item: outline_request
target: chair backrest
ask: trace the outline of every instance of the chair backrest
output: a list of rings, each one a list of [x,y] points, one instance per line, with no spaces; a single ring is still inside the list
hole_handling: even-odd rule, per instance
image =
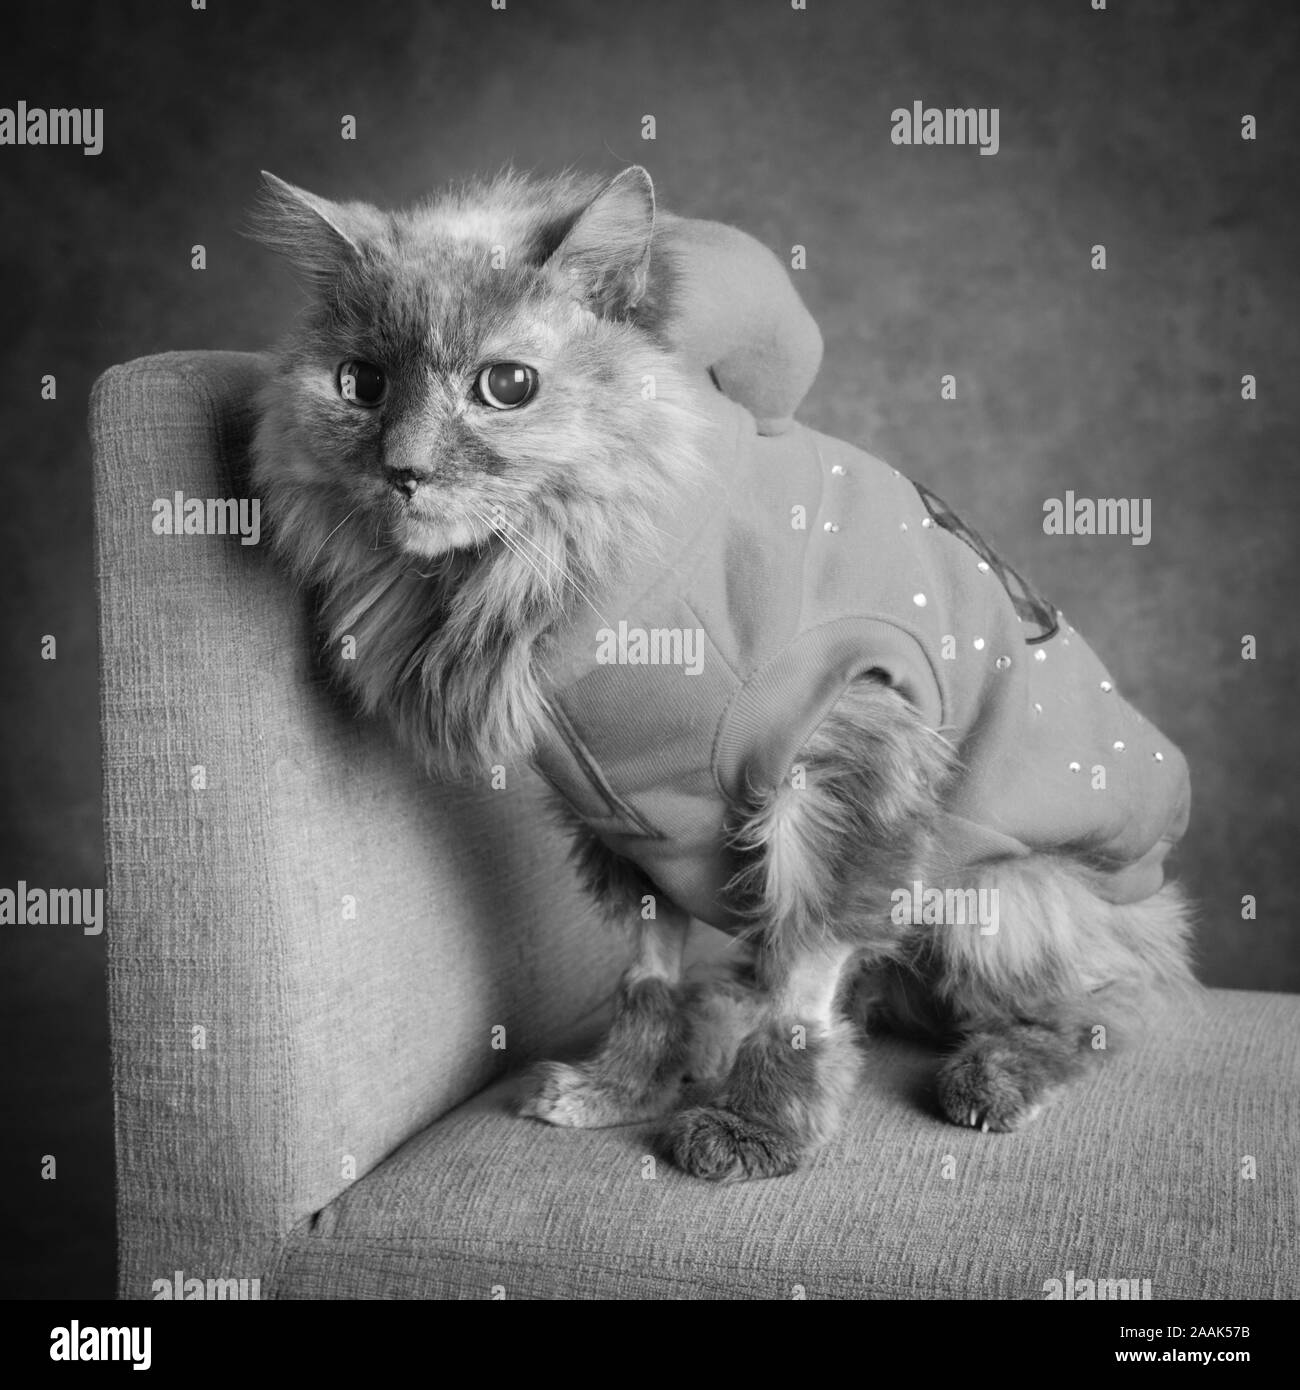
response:
[[[256,1276],[279,1240],[405,1139],[505,1069],[555,1046],[609,994],[624,948],[591,922],[531,772],[510,770],[504,790],[434,785],[413,768],[383,728],[351,719],[314,671],[304,604],[259,547],[225,534],[160,534],[166,500],[244,497],[252,400],[268,363],[254,354],[197,352],[148,357],[106,372],[92,394],[108,888],[106,913],[118,1163],[121,1292],[147,1298],[154,1278]]]

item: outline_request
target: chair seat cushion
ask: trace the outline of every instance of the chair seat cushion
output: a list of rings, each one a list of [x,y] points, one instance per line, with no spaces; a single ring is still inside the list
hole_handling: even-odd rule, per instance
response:
[[[1019,1134],[984,1134],[953,1127],[938,1118],[932,1094],[935,1053],[894,1039],[872,1041],[855,1102],[839,1134],[800,1173],[781,1179],[718,1188],[685,1177],[654,1155],[652,1125],[589,1132],[559,1130],[512,1115],[510,1080],[483,1092],[413,1138],[292,1236],[273,1280],[273,1296],[295,1298],[491,1298],[636,1298],[1046,1298],[1051,1291],[1081,1299],[1106,1279],[1105,1296],[1236,1299],[1296,1297],[1300,1290],[1300,997],[1213,990],[1138,1048],[1111,1057]]]

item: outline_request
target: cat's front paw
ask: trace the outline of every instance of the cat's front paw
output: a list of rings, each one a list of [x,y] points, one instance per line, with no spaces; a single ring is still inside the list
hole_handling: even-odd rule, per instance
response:
[[[763,998],[757,991],[729,980],[697,986],[689,998],[687,1010],[689,1021],[689,1037],[683,1070],[690,1081],[700,1083],[720,1081],[731,1072],[741,1044],[755,1029],[762,1018]]]
[[[937,1091],[942,1112],[952,1123],[985,1131],[1008,1132],[1022,1127],[1036,1118],[1048,1100],[1055,1076],[1052,1069],[1043,1067],[1037,1058],[997,1038],[971,1040],[943,1065],[937,1077]]]
[[[728,1182],[783,1176],[796,1170],[808,1146],[797,1136],[760,1120],[752,1120],[719,1106],[698,1106],[684,1111],[674,1117],[665,1135],[665,1144],[674,1163],[689,1175],[712,1182]]]
[[[598,1128],[630,1124],[661,1117],[671,1109],[679,1092],[678,1084],[658,1087],[630,1088],[614,1084],[590,1064],[570,1064],[547,1062],[539,1065],[525,1079],[518,1113],[559,1127]]]

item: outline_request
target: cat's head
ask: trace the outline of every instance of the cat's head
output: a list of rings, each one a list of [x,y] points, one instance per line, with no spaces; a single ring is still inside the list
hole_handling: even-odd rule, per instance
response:
[[[334,579],[365,550],[417,567],[449,557],[511,554],[545,576],[550,565],[572,566],[574,546],[617,548],[620,522],[654,515],[657,497],[690,465],[694,423],[692,387],[652,329],[657,308],[647,286],[655,226],[654,192],[647,172],[633,167],[608,182],[573,176],[538,181],[510,173],[439,196],[409,212],[387,214],[365,204],[328,202],[269,175],[254,234],[286,256],[304,276],[311,298],[299,327],[281,348],[276,374],[262,395],[254,483],[267,498],[278,545],[305,578]]]

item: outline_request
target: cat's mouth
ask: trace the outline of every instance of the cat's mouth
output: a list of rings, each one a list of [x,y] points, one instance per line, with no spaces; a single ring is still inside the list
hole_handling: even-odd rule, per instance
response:
[[[394,544],[406,554],[423,559],[433,559],[452,551],[480,547],[493,536],[493,528],[489,516],[480,517],[443,495],[435,496],[427,489],[421,488],[409,493],[391,495],[387,505],[389,534]]]

